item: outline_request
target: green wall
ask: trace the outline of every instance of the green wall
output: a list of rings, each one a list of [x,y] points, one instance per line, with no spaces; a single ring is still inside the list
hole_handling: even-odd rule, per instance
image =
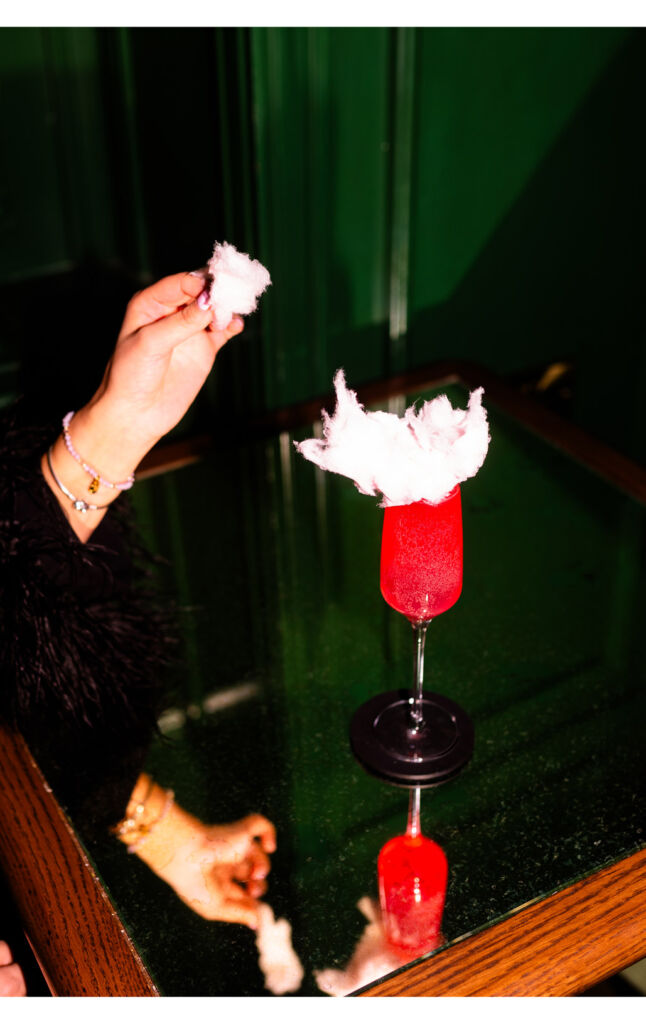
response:
[[[58,338],[72,357],[70,335],[83,329],[98,301],[109,314],[95,352],[97,366],[109,350],[125,295],[155,276],[204,262],[215,238],[226,238],[266,262],[275,283],[242,337],[224,354],[187,428],[209,420],[212,406],[270,408],[329,391],[334,370],[343,364],[352,385],[440,358],[473,358],[504,374],[526,374],[557,358],[574,362],[577,376],[574,416],[635,454],[637,382],[644,377],[641,303],[644,145],[640,123],[644,97],[644,33],[636,29],[257,28],[245,29],[42,29],[0,29],[0,110],[4,130],[0,174],[0,302],[0,395],[33,385],[39,343],[23,307],[36,286],[47,296],[48,340]],[[595,407],[604,382],[627,389],[629,412],[618,410],[600,427]],[[81,359],[77,377],[79,395],[90,368]],[[69,327],[81,292],[89,304]]]

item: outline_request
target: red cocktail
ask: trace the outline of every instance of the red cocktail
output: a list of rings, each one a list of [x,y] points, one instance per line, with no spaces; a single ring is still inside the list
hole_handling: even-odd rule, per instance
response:
[[[463,545],[460,489],[456,487],[444,501],[437,505],[419,502],[406,505],[386,507],[384,514],[381,553],[381,592],[388,604],[415,623],[426,622],[450,608],[459,598],[462,587]]]
[[[354,753],[369,771],[397,785],[433,786],[456,775],[470,758],[473,747],[473,727],[466,713],[448,697],[423,691],[425,633],[431,620],[453,606],[461,595],[463,568],[462,518],[460,489],[457,485],[443,501],[435,505],[424,502],[385,507],[383,523],[380,578],[382,595],[390,606],[408,618],[415,632],[416,651],[414,685],[411,691],[392,691],[372,699],[358,709],[351,723],[351,741]]]

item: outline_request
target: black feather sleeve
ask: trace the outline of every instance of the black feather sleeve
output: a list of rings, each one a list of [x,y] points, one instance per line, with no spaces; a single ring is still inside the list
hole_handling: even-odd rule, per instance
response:
[[[120,496],[86,544],[75,535],[40,471],[40,457],[59,431],[18,425],[16,409],[4,414],[0,426],[0,714],[11,726],[19,728],[36,747],[57,748],[63,760],[74,750],[131,750],[146,743],[154,728],[164,690],[164,671],[177,640],[168,606],[160,602],[151,569],[129,523],[126,496]]]

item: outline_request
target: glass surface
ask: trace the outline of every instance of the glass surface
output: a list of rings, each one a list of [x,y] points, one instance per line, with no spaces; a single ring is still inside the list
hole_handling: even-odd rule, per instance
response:
[[[132,493],[150,545],[172,562],[170,581],[183,607],[184,662],[174,676],[175,706],[162,720],[163,736],[149,749],[148,770],[190,811],[207,822],[229,821],[258,810],[276,823],[278,839],[266,900],[293,925],[293,943],[306,971],[300,995],[322,995],[315,972],[347,966],[367,925],[363,897],[378,900],[377,857],[385,842],[406,830],[408,794],[362,772],[349,750],[348,725],[354,710],[374,694],[410,684],[412,627],[379,594],[379,561],[383,511],[344,478],[320,472],[294,452],[292,442],[313,434],[311,429],[220,451],[198,464],[139,483]],[[646,773],[644,657],[644,508],[497,410],[486,398],[491,422],[492,445],[480,474],[463,484],[464,582],[461,599],[432,627],[425,685],[461,704],[476,724],[474,758],[457,778],[422,796],[421,830],[446,852],[449,878],[441,932],[447,944],[636,850],[646,843]],[[81,820],[74,823],[139,953],[163,995],[265,995],[253,933],[244,927],[203,921],[110,836],[90,840]],[[466,404],[466,390],[443,387],[454,404]],[[426,399],[437,391],[407,397]]]

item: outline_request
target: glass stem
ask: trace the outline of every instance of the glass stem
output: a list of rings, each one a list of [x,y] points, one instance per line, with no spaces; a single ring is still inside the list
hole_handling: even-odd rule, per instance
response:
[[[415,664],[415,672],[413,698],[410,704],[409,715],[409,730],[414,733],[418,732],[423,726],[423,687],[424,665],[424,653],[426,632],[431,620],[413,623],[413,628],[415,632],[416,647]]]
[[[411,789],[409,799],[408,820],[406,834],[411,837],[418,837],[421,833],[420,817],[421,797],[421,787],[417,787]]]

